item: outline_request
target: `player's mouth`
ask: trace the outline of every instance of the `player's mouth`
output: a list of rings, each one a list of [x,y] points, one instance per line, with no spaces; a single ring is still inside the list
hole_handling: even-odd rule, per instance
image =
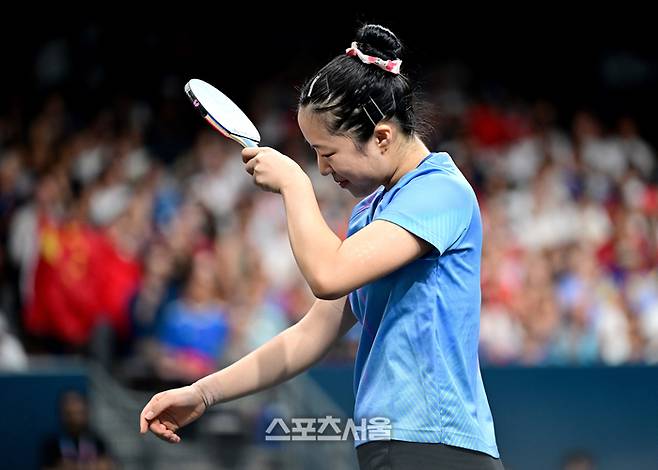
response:
[[[337,179],[334,175],[334,181],[338,184],[343,188],[345,187],[349,184],[349,180],[345,179]]]

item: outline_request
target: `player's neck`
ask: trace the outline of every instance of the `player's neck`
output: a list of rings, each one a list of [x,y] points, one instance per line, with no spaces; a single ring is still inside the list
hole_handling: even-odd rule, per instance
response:
[[[387,191],[398,182],[400,178],[417,167],[422,160],[430,154],[430,151],[424,143],[417,137],[413,137],[409,142],[400,148],[398,164],[394,172],[388,182],[384,184],[386,191]]]

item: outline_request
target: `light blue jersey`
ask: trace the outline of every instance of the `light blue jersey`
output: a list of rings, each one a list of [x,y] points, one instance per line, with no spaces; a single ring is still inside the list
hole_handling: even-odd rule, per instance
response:
[[[349,222],[348,237],[374,220],[390,221],[432,244],[435,248],[423,257],[376,281],[362,287],[349,295],[352,310],[362,326],[354,376],[355,406],[355,424],[378,417],[391,419],[390,438],[403,441],[446,444],[481,451],[498,458],[493,421],[480,373],[478,351],[481,294],[480,289],[480,269],[482,238],[480,211],[474,191],[447,153],[432,153],[413,170],[406,174],[386,193],[382,187],[355,205]],[[356,447],[372,439],[368,432],[355,438]]]

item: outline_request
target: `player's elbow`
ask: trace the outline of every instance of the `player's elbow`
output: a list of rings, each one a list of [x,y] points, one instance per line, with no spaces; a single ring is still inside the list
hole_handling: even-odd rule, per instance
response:
[[[323,300],[335,300],[340,298],[346,295],[347,294],[339,291],[325,290],[318,290],[313,292],[316,298]]]
[[[339,284],[336,279],[329,274],[326,274],[322,276],[318,276],[309,283],[309,285],[315,297],[324,300],[335,300],[344,296],[349,292],[344,292],[344,289]]]

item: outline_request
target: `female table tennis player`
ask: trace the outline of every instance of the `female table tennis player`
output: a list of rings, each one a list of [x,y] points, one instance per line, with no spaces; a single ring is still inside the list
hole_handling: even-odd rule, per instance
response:
[[[149,429],[165,441],[180,442],[176,430],[201,416],[208,407],[268,388],[301,373],[322,358],[336,340],[358,321],[363,325],[355,366],[355,422],[360,423],[362,418],[385,417],[391,420],[390,440],[367,440],[367,436],[355,439],[360,469],[502,469],[492,418],[479,369],[478,352],[482,231],[479,206],[472,188],[446,152],[430,152],[419,136],[420,121],[411,84],[400,71],[401,43],[391,31],[379,25],[365,25],[347,52],[334,58],[302,87],[298,109],[298,124],[307,142],[316,150],[319,171],[362,200],[354,207],[345,241],[334,234],[323,219],[308,176],[293,160],[268,147],[243,149],[246,169],[261,188],[281,194],[285,205],[290,243],[299,267],[317,299],[303,319],[234,364],[188,386],[155,394],[139,416],[142,434]]]

